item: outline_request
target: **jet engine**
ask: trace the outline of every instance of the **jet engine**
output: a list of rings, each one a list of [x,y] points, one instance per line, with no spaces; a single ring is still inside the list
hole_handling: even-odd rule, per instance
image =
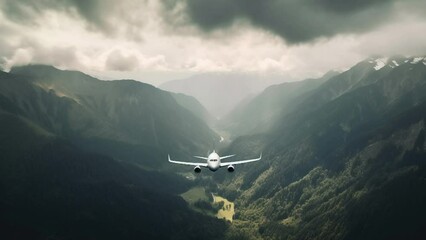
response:
[[[229,173],[230,172],[234,172],[234,170],[235,170],[233,165],[229,165],[227,169]]]
[[[195,174],[196,173],[200,173],[201,171],[201,167],[199,166],[195,166],[194,169]]]

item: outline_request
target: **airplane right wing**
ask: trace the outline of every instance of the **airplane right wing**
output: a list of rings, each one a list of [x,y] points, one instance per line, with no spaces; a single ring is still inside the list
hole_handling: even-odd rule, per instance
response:
[[[259,158],[251,159],[237,161],[231,162],[221,162],[220,166],[222,167],[231,165],[235,165],[240,164],[252,162],[261,160],[262,156],[262,155],[261,153]]]
[[[195,166],[206,167],[208,166],[206,162],[204,163],[197,163],[189,162],[175,161],[170,159],[170,155],[168,155],[168,161],[172,163],[184,165]]]
[[[233,155],[229,155],[220,157],[221,160],[232,157],[236,156],[235,155],[234,153]]]

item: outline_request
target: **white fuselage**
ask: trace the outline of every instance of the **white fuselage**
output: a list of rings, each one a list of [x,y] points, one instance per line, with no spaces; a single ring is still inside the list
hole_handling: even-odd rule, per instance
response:
[[[215,171],[219,169],[220,167],[220,161],[221,163],[220,157],[216,152],[212,152],[214,153],[209,154],[207,161],[208,167],[211,171]]]
[[[168,161],[172,163],[184,165],[194,166],[194,172],[198,173],[201,172],[201,167],[204,167],[209,169],[214,172],[215,171],[222,167],[227,167],[228,172],[232,172],[234,171],[234,167],[235,165],[257,161],[261,159],[262,155],[261,154],[259,158],[235,161],[221,162],[221,160],[229,158],[235,156],[235,154],[220,157],[216,152],[217,151],[214,151],[207,156],[209,157],[193,156],[196,158],[202,159],[208,162],[199,163],[201,162],[188,162],[172,160],[168,154]]]

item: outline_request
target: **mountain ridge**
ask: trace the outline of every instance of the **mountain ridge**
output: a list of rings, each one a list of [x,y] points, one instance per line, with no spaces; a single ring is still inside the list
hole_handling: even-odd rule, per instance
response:
[[[11,107],[47,130],[73,140],[77,144],[84,148],[99,152],[107,151],[115,158],[147,164],[152,166],[158,164],[156,159],[160,159],[163,152],[173,149],[180,149],[182,153],[190,153],[194,151],[204,151],[219,140],[218,136],[200,119],[187,109],[178,104],[171,94],[150,85],[131,80],[115,81],[102,81],[79,72],[58,70],[52,67],[34,65],[36,66],[13,68],[11,72],[2,78],[0,94],[2,98],[9,102],[9,111]]]
[[[251,94],[255,94],[261,91],[268,86],[277,83],[292,79],[288,76],[272,75],[254,75],[246,73],[210,73],[208,74],[202,74],[183,79],[174,80],[164,83],[159,86],[162,89],[178,93],[183,93],[195,97],[208,110],[211,115],[220,119],[228,113],[239,103]]]
[[[2,154],[0,165],[0,189],[1,195],[0,208],[2,213],[0,217],[0,236],[9,239],[44,239],[48,238],[63,239],[85,239],[89,238],[116,239],[132,239],[142,236],[160,239],[168,239],[172,237],[197,239],[201,236],[210,239],[219,238],[221,234],[203,230],[199,231],[196,227],[189,228],[191,220],[197,219],[197,225],[213,226],[224,231],[226,227],[223,222],[193,212],[178,194],[186,190],[188,186],[184,179],[175,175],[143,170],[133,165],[117,161],[109,157],[80,149],[67,140],[42,131],[27,120],[12,114],[0,111],[0,125],[9,127],[0,133],[0,147]],[[164,226],[164,230],[159,233],[154,226]]]
[[[272,125],[268,122],[287,109],[285,105],[293,101],[300,101],[300,99],[309,92],[317,87],[330,78],[337,74],[337,72],[330,71],[320,78],[316,79],[307,79],[302,81],[292,82],[287,82],[267,87],[263,92],[256,96],[246,103],[241,105],[236,108],[221,121],[222,127],[226,130],[237,136],[267,132]]]
[[[408,58],[400,66],[375,68],[376,62],[367,59],[349,70],[331,78],[317,88],[301,102],[294,102],[293,110],[276,118],[274,127],[267,133],[238,137],[226,151],[251,153],[263,150],[266,161],[262,162],[251,168],[243,167],[231,178],[227,178],[221,183],[222,195],[235,199],[238,205],[235,222],[240,227],[231,229],[251,239],[399,239],[403,236],[419,240],[424,234],[425,224],[420,220],[426,211],[422,204],[426,199],[423,189],[425,176],[426,143],[425,139],[426,125],[426,67],[421,61]],[[382,194],[388,194],[394,197],[390,199]],[[405,219],[402,224],[398,219]]]
[[[152,208],[175,219],[198,219],[203,223],[216,225],[226,233],[207,232],[207,238],[248,239],[423,239],[426,227],[423,218],[426,213],[423,204],[426,200],[426,162],[426,76],[426,57],[392,58],[380,58],[366,59],[344,72],[320,79],[272,86],[248,102],[231,122],[247,132],[237,137],[222,153],[239,153],[240,158],[249,157],[263,151],[263,160],[251,165],[242,165],[231,175],[222,171],[189,183],[175,175],[164,177],[173,167],[164,168],[158,163],[147,164],[131,160],[136,156],[160,156],[163,150],[192,153],[196,148],[178,140],[193,135],[190,130],[201,131],[197,124],[203,120],[199,117],[182,118],[190,113],[188,108],[200,107],[193,98],[184,97],[185,103],[178,104],[175,95],[147,86],[148,93],[138,90],[138,83],[133,81],[113,82],[89,91],[84,85],[50,84],[56,80],[42,75],[28,80],[24,75],[0,74],[0,122],[6,125],[16,122],[16,129],[11,128],[7,136],[17,133],[23,144],[33,144],[35,155],[18,149],[16,144],[2,144],[3,150],[15,149],[10,156],[17,159],[47,159],[52,171],[42,162],[22,168],[28,171],[54,172],[53,169],[60,169],[61,175],[53,173],[52,177],[71,189],[76,178],[89,184],[70,199],[81,201],[76,196],[88,196],[85,190],[90,184],[102,195],[109,191],[137,200],[126,201],[124,212],[129,213],[137,209]],[[160,204],[153,204],[159,197],[172,202],[176,208],[186,209],[184,203],[173,195],[163,195],[161,188],[170,189],[174,194],[198,183],[234,202],[237,207],[232,224],[225,226],[211,219],[167,208],[162,209]],[[163,148],[155,147],[165,135],[149,135],[152,145],[132,145],[132,136],[138,132],[130,119],[144,119],[146,130],[152,130],[152,119],[163,119],[165,115],[175,117],[163,122],[156,122],[160,129],[170,127],[174,139]],[[1,177],[13,179],[7,169],[20,169],[17,163],[0,162],[3,166]],[[150,225],[130,224],[132,235],[144,234],[136,230]],[[273,103],[270,118],[263,118],[263,107]],[[177,232],[172,227],[172,231],[158,235],[147,232],[147,236],[164,238]],[[132,110],[143,107],[145,119],[131,114]],[[53,180],[44,174],[34,174],[40,182]],[[14,179],[17,192],[23,187],[18,174]],[[99,93],[110,88],[116,89],[109,98]],[[53,194],[38,184],[36,189],[47,196]],[[98,199],[101,212],[108,208],[108,203]],[[66,155],[64,164],[53,161],[61,154]],[[91,171],[97,163],[103,163],[100,173]],[[58,114],[71,108],[79,114]],[[181,226],[181,222],[172,220],[164,224]],[[136,170],[135,165],[160,171]],[[150,109],[157,110],[160,104],[164,111],[150,114]],[[116,216],[119,220],[134,215],[121,215],[119,210]],[[121,144],[115,141],[119,133],[124,135]],[[197,229],[193,231],[189,238],[199,237]],[[37,137],[25,136],[26,132],[38,133]],[[184,131],[176,130],[182,126],[167,123],[183,123]],[[206,131],[203,139],[215,138]],[[109,199],[122,202],[114,193]],[[112,227],[113,236],[123,236]],[[152,181],[158,184],[150,188],[145,185]],[[101,140],[87,138],[91,134],[98,136]],[[78,178],[74,169],[84,170]],[[134,185],[139,187],[132,193],[127,192]],[[142,204],[143,208],[132,208],[133,204]],[[96,149],[103,149],[104,156],[100,156]],[[78,157],[86,161],[69,161]],[[27,226],[14,219],[21,228]],[[145,102],[138,94],[149,97]],[[60,124],[75,124],[67,128]],[[76,140],[71,136],[84,136]],[[128,120],[130,124],[118,125]],[[12,186],[8,191],[15,193]],[[96,219],[104,216],[95,214]],[[13,204],[9,198],[6,203]],[[167,181],[173,182],[167,187]]]

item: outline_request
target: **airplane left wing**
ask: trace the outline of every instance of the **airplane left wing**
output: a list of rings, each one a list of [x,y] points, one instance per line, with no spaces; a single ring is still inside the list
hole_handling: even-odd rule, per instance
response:
[[[260,154],[259,158],[251,159],[237,161],[231,162],[221,162],[220,166],[222,167],[225,166],[234,165],[246,163],[253,162],[261,160],[262,156],[262,154]]]
[[[205,160],[208,160],[208,158],[206,157],[197,156],[193,156],[193,157]]]
[[[172,163],[184,165],[194,166],[207,167],[207,163],[195,163],[191,162],[175,161],[170,159],[170,155],[168,155],[168,161]]]

